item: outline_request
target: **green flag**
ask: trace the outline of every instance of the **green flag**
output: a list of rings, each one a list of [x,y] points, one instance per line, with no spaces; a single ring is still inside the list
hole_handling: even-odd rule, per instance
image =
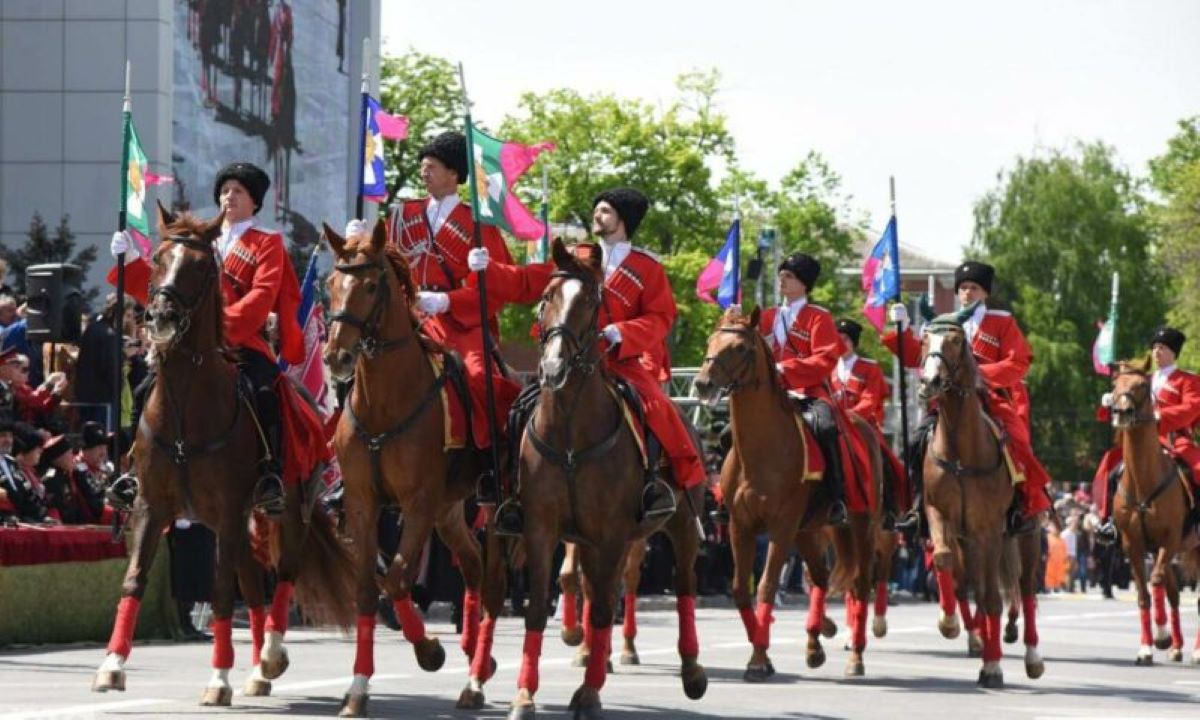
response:
[[[469,169],[477,194],[476,217],[484,224],[497,226],[520,239],[531,240],[542,238],[545,225],[525,207],[513,192],[513,185],[529,168],[540,153],[554,148],[553,143],[544,143],[528,146],[496,139],[478,130],[472,125],[467,126],[471,134],[469,147],[473,149],[474,159]]]
[[[1113,272],[1112,287],[1109,312],[1107,321],[1101,323],[1099,333],[1093,347],[1093,362],[1096,372],[1103,375],[1109,375],[1109,366],[1116,361],[1116,334],[1118,319],[1119,273]]]
[[[124,178],[125,186],[123,194],[125,205],[127,227],[135,229],[147,238],[151,235],[145,204],[149,165],[147,157],[142,149],[130,115],[126,114],[127,131],[125,135],[125,167]]]

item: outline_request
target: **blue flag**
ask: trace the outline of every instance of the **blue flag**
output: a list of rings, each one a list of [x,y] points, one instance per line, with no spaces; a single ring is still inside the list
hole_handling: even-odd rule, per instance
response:
[[[702,271],[697,279],[696,290],[698,297],[707,302],[714,302],[712,290],[717,290],[716,303],[724,309],[740,301],[740,218],[735,218],[727,234],[727,239],[719,252]]]
[[[897,222],[896,217],[892,216],[883,234],[864,263],[862,278],[862,286],[868,297],[863,310],[864,314],[877,330],[882,330],[885,324],[886,308],[887,303],[899,298],[900,290],[900,272]]]

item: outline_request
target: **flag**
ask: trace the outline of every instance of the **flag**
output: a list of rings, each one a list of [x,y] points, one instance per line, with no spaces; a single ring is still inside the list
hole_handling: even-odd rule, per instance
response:
[[[317,251],[313,251],[301,284],[301,301],[297,318],[303,334],[305,347],[305,357],[301,363],[289,367],[285,361],[280,360],[281,367],[288,376],[304,387],[317,406],[324,421],[330,411],[330,396],[321,355],[325,334],[324,311],[318,297]]]
[[[375,202],[383,202],[387,195],[385,176],[386,171],[383,139],[401,140],[408,137],[408,119],[403,116],[393,116],[384,111],[378,102],[368,95],[364,147],[362,182],[361,192],[365,199]]]
[[[541,152],[555,149],[555,144],[547,142],[529,146],[498,140],[469,125],[474,152],[473,175],[479,197],[478,220],[485,224],[497,226],[519,239],[530,240],[542,238],[546,226],[524,206],[513,192],[513,185],[527,171]]]
[[[125,291],[144,306],[148,301],[150,266],[147,260],[152,252],[149,221],[146,209],[146,191],[149,186],[171,181],[169,176],[160,176],[149,171],[149,162],[140,144],[130,113],[125,112],[125,146],[123,150],[125,173],[122,179],[126,230],[133,242],[125,256]],[[113,286],[117,285],[117,268],[114,263],[105,280]]]
[[[697,279],[696,286],[696,295],[706,302],[719,304],[723,309],[741,301],[740,284],[740,218],[735,217],[727,234],[726,241],[718,253],[701,272]],[[716,300],[712,295],[713,289],[717,290]]]
[[[1110,375],[1110,365],[1116,361],[1116,349],[1115,340],[1118,318],[1119,274],[1114,272],[1113,277],[1109,313],[1107,321],[1098,323],[1099,332],[1092,348],[1092,355],[1093,367],[1097,373],[1105,376]]]
[[[886,323],[886,307],[888,302],[898,299],[900,291],[900,276],[897,220],[893,214],[883,234],[864,263],[862,274],[862,287],[868,296],[862,312],[875,328],[881,331]]]

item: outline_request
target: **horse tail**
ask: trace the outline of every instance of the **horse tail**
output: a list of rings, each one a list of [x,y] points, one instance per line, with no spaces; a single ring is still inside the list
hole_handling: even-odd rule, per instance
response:
[[[831,597],[837,597],[850,590],[854,583],[856,563],[853,545],[847,533],[828,527],[825,531],[832,544],[834,552],[832,571],[829,578],[827,594]],[[864,548],[868,553],[873,552],[873,548]]]
[[[354,626],[356,582],[354,565],[349,551],[337,535],[334,521],[317,507],[311,514],[297,568],[295,599],[309,621],[317,625],[332,625],[346,631]],[[272,556],[278,559],[282,546],[282,523],[271,523]]]
[[[1018,584],[1021,576],[1022,566],[1018,537],[1004,537],[1002,544],[1002,549],[1000,567],[1001,590],[1004,595],[1011,596]]]

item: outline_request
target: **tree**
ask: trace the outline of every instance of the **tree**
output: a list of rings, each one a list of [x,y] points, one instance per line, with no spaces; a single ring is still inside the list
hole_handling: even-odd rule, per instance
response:
[[[97,250],[93,245],[74,253],[75,237],[69,226],[69,216],[63,214],[52,238],[49,236],[46,224],[40,214],[35,212],[31,220],[27,243],[23,248],[13,251],[9,257],[9,264],[15,280],[14,287],[22,297],[26,292],[25,272],[28,267],[41,264],[54,263],[70,263],[78,266],[85,278],[91,265],[97,259]],[[98,291],[93,288],[85,292],[85,298],[90,302],[96,299]]]
[[[998,174],[998,186],[977,202],[971,254],[984,257],[998,270],[993,296],[999,306],[1011,307],[1028,337],[1035,359],[1026,380],[1032,399],[1032,431],[1036,452],[1056,480],[1070,483],[1090,479],[1098,454],[1111,440],[1109,431],[1091,419],[1099,397],[1106,388],[1106,380],[1093,372],[1089,353],[1097,333],[1097,322],[1107,316],[1111,273],[1118,270],[1121,278],[1120,321],[1118,325],[1118,354],[1126,357],[1144,351],[1150,332],[1161,320],[1166,305],[1162,273],[1153,256],[1153,237],[1139,183],[1119,164],[1113,149],[1098,142],[1050,152],[1046,157],[1018,158],[1013,168]]]
[[[1150,181],[1162,200],[1151,210],[1160,243],[1161,259],[1166,268],[1171,288],[1168,321],[1192,339],[1183,349],[1179,364],[1191,368],[1200,367],[1200,116],[1179,121],[1179,131],[1168,143],[1167,152],[1150,162]]]

